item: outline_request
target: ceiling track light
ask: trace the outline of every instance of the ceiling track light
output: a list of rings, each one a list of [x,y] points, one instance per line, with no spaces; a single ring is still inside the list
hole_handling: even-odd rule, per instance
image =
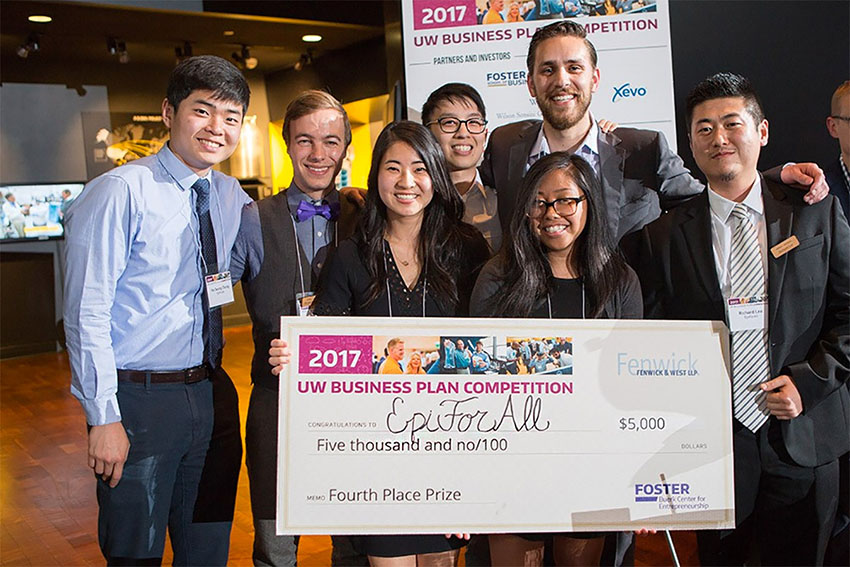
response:
[[[40,47],[39,41],[39,35],[36,33],[30,33],[27,38],[25,43],[21,44],[16,50],[16,53],[20,58],[25,59],[32,53],[39,51]]]
[[[107,50],[112,55],[118,55],[119,63],[125,64],[129,62],[130,58],[127,50],[126,43],[122,40],[112,37],[107,37]]]
[[[251,70],[255,69],[258,65],[258,58],[251,56],[249,46],[242,44],[240,53],[234,52],[230,55],[240,68]]]
[[[193,51],[191,43],[186,40],[181,48],[180,46],[175,47],[175,53],[177,64],[188,58],[193,57]]]
[[[295,63],[293,67],[295,71],[300,71],[304,69],[304,67],[313,63],[313,49],[307,49],[306,53],[302,53],[298,61]]]

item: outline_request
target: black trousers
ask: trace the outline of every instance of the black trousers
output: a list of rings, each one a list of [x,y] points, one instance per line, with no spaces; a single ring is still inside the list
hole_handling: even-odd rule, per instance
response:
[[[733,435],[735,484],[736,530],[697,531],[700,561],[703,566],[721,566],[742,565],[753,553],[760,557],[761,565],[772,566],[822,565],[836,510],[839,478],[837,460],[817,467],[802,467],[793,462],[785,450],[779,421],[772,417],[754,434],[735,420],[733,424]]]

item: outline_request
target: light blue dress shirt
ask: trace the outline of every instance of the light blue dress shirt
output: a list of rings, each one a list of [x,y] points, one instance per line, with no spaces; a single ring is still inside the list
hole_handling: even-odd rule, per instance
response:
[[[92,180],[70,206],[66,219],[64,321],[72,374],[71,393],[80,400],[90,426],[107,424],[121,420],[117,399],[117,369],[160,371],[178,370],[200,365],[203,357],[203,270],[198,220],[191,186],[199,178],[165,146],[159,153],[128,163]],[[211,217],[216,237],[219,270],[228,270],[229,254],[238,231],[242,206],[251,201],[234,178],[212,170],[207,178],[211,181]]]

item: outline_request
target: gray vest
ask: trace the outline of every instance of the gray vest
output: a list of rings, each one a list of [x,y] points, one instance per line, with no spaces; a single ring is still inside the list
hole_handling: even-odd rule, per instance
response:
[[[310,264],[298,243],[292,217],[287,201],[286,192],[282,191],[271,197],[257,201],[263,244],[263,261],[260,271],[253,280],[242,282],[244,296],[253,327],[254,355],[252,360],[251,375],[253,384],[276,390],[279,384],[279,377],[273,375],[268,360],[269,341],[280,336],[280,315],[297,315],[296,294],[301,293],[301,278],[297,264],[294,260],[296,253],[300,262],[304,279],[304,291],[311,291],[316,287]],[[337,229],[340,241],[352,234],[358,212],[345,199],[341,199],[342,210]]]

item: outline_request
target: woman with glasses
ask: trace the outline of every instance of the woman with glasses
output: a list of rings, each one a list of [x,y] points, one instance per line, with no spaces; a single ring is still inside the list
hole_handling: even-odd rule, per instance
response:
[[[626,264],[612,244],[600,184],[591,166],[582,158],[562,152],[556,152],[542,158],[531,167],[523,180],[509,233],[500,253],[484,267],[473,290],[470,309],[472,316],[550,318],[642,318],[642,298],[637,276]],[[605,534],[595,533],[490,535],[491,560],[494,567],[520,565],[542,565],[544,544],[552,539],[555,565],[599,565]]]
[[[356,234],[342,243],[323,269],[312,311],[316,315],[401,316],[432,316],[447,317],[468,315],[470,293],[480,269],[489,257],[487,242],[475,228],[462,222],[463,206],[459,195],[452,185],[443,154],[437,142],[426,127],[408,120],[387,125],[379,136],[374,147],[365,206]],[[466,542],[461,538],[438,535],[373,535],[358,538],[373,567],[446,567],[456,564],[460,547]],[[278,375],[289,356],[285,341],[273,340],[270,362]]]

